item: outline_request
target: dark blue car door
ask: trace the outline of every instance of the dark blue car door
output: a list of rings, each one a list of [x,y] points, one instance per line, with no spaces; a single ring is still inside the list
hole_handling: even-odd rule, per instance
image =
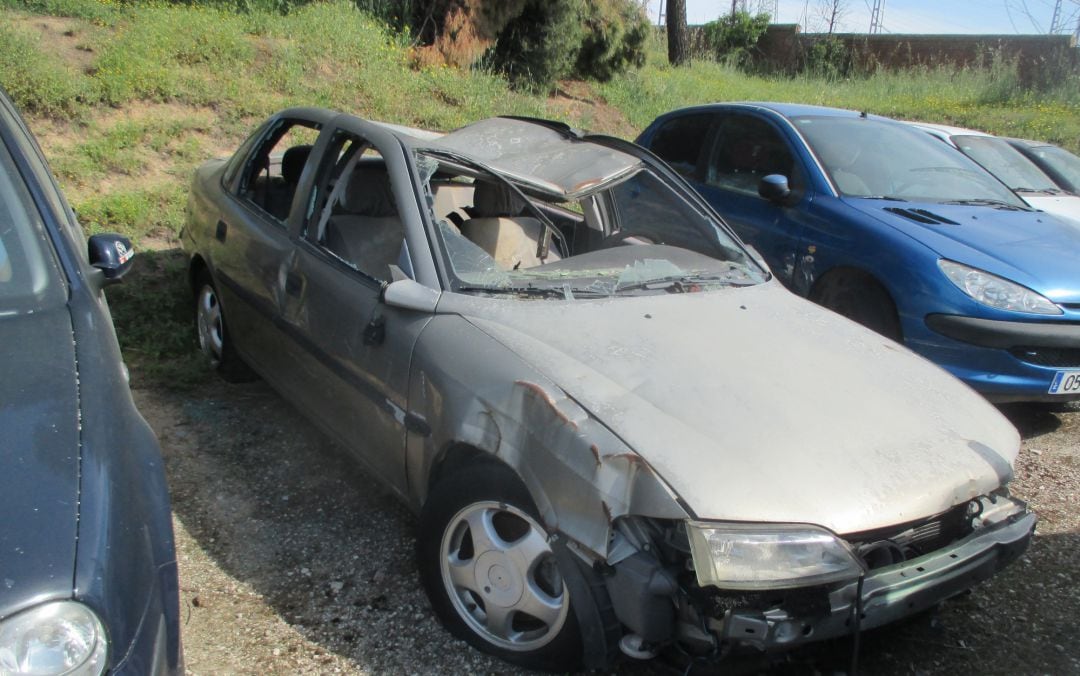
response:
[[[730,112],[715,113],[711,141],[704,150],[704,167],[697,188],[744,240],[759,251],[782,282],[790,286],[795,284],[802,253],[799,246],[805,225],[805,215],[812,200],[812,193],[806,189],[805,173],[797,156],[784,136],[770,121],[755,115]],[[763,199],[757,192],[762,177],[775,174],[786,176],[793,193],[790,200],[782,204]]]

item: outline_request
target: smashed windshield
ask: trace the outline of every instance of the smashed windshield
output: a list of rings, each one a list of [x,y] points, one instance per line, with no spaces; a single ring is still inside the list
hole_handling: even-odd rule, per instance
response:
[[[995,137],[967,135],[952,136],[953,142],[967,155],[987,169],[1014,191],[1027,192],[1058,192],[1056,185],[1037,166],[1004,140]]]
[[[695,292],[761,283],[768,276],[725,231],[645,167],[572,200],[527,195],[516,185],[463,159],[430,153],[417,157],[455,291],[486,295],[565,299],[581,299],[649,293]]]
[[[1014,209],[1026,209],[1024,203],[1003,184],[962,153],[922,131],[897,123],[866,118],[813,116],[800,116],[792,119],[841,193],[846,196],[920,202],[978,204]]]

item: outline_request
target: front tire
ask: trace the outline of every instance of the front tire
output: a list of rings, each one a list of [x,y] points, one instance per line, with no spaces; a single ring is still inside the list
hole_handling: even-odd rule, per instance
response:
[[[582,641],[566,581],[550,545],[549,537],[527,490],[515,473],[492,462],[456,471],[435,486],[421,512],[417,554],[421,578],[436,614],[450,632],[482,651],[527,668],[554,671],[577,670],[582,662]]]

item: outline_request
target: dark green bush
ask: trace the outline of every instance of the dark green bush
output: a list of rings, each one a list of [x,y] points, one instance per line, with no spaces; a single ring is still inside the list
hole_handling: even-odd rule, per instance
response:
[[[485,64],[505,73],[514,85],[526,89],[546,89],[557,79],[570,75],[574,70],[586,33],[582,20],[588,6],[584,0],[530,0],[520,15],[512,19],[499,34],[494,45],[484,57]]]
[[[586,3],[586,15],[584,19],[585,33],[575,65],[575,74],[580,77],[606,81],[630,68],[641,68],[645,62],[645,49],[650,29],[650,25],[636,3],[619,0],[599,0]]]
[[[720,61],[725,61],[738,66],[746,66],[753,49],[769,26],[770,17],[766,12],[753,15],[745,11],[739,11],[721,17],[714,21],[706,23],[702,28],[706,47],[713,57]]]

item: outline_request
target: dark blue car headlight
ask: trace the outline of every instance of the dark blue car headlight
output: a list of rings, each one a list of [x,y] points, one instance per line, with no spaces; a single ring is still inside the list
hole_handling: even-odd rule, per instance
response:
[[[968,296],[977,302],[996,309],[1043,315],[1060,315],[1064,312],[1054,303],[1038,293],[1016,283],[981,270],[941,258],[938,262],[939,267],[949,280]]]
[[[0,674],[31,674],[38,676],[58,675],[71,676],[99,676],[105,669],[107,663],[108,643],[104,627],[97,615],[85,605],[74,601],[59,601],[46,603],[16,614],[0,622]]]

